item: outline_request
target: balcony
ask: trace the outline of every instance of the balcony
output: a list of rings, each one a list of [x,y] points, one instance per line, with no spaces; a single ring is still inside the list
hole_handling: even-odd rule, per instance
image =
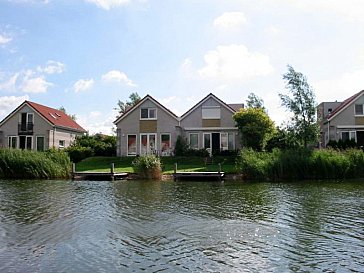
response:
[[[21,135],[32,135],[33,133],[33,131],[34,123],[30,122],[31,123],[19,123],[18,126],[18,134]]]

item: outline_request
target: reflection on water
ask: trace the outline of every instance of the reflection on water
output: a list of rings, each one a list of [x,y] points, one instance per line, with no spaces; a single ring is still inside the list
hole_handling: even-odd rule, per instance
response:
[[[315,182],[275,184],[262,183],[168,182],[132,181],[105,182],[100,181],[0,181],[0,272],[197,272],[364,272],[364,182]]]

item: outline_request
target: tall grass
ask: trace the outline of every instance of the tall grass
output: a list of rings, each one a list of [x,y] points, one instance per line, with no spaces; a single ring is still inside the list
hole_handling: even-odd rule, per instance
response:
[[[256,152],[250,149],[243,149],[237,158],[236,163],[237,169],[244,174],[246,179],[255,180],[290,180],[319,179],[333,179],[356,178],[364,177],[364,155],[363,151],[355,149],[350,149],[345,151],[341,151],[330,149],[310,151],[305,149],[289,150],[282,151],[276,149],[271,152]]]
[[[70,160],[67,154],[61,151],[55,150],[49,150],[45,152],[38,152],[25,150],[9,149],[0,149],[0,178],[22,178],[31,179],[35,178],[40,179],[63,178],[68,178],[70,175]]]
[[[145,156],[140,156],[135,158],[132,163],[134,171],[135,172],[142,178],[151,179],[160,179],[162,176],[162,167],[161,163],[160,158],[154,155],[149,155]]]

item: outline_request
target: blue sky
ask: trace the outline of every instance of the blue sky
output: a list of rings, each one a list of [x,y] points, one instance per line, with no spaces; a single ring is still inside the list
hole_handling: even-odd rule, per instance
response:
[[[279,125],[286,119],[288,115],[280,105],[278,93],[286,93],[282,76],[287,70],[287,63],[306,75],[316,94],[317,102],[343,100],[364,88],[364,0],[257,0],[253,1],[239,0],[99,0],[0,0],[0,119],[4,117],[26,99],[56,108],[64,106],[70,114],[76,114],[78,122],[92,133],[100,132],[109,133],[116,115],[114,109],[119,99],[125,101],[131,92],[137,92],[142,96],[150,94],[178,115],[182,114],[209,93],[213,93],[228,103],[244,102],[251,91],[262,97],[272,119]]]

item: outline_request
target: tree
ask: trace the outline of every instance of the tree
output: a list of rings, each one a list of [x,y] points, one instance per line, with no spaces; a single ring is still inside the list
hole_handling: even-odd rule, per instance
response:
[[[69,116],[72,120],[76,121],[77,118],[75,114],[68,114],[65,108],[65,107],[62,106],[57,109],[61,111],[64,113]]]
[[[267,141],[275,131],[274,123],[265,112],[262,108],[248,108],[246,109],[240,109],[240,111],[234,114],[233,117],[241,133],[243,146],[252,148],[259,151],[263,150]]]
[[[125,113],[130,107],[132,107],[138,103],[141,99],[137,92],[133,93],[132,92],[129,96],[130,101],[128,101],[124,102],[120,100],[119,99],[117,104],[118,108],[115,108],[119,113],[121,115]]]
[[[265,110],[264,103],[263,99],[262,99],[253,93],[251,93],[248,95],[248,99],[246,100],[247,108],[260,108],[264,110]]]
[[[278,94],[281,99],[281,104],[287,108],[287,110],[291,111],[293,115],[289,126],[294,132],[294,134],[299,143],[305,147],[310,143],[314,143],[318,141],[319,128],[315,116],[315,97],[313,89],[308,83],[306,78],[301,72],[296,72],[292,66],[288,65],[288,72],[282,76],[286,83],[286,87],[289,91],[290,95]]]

